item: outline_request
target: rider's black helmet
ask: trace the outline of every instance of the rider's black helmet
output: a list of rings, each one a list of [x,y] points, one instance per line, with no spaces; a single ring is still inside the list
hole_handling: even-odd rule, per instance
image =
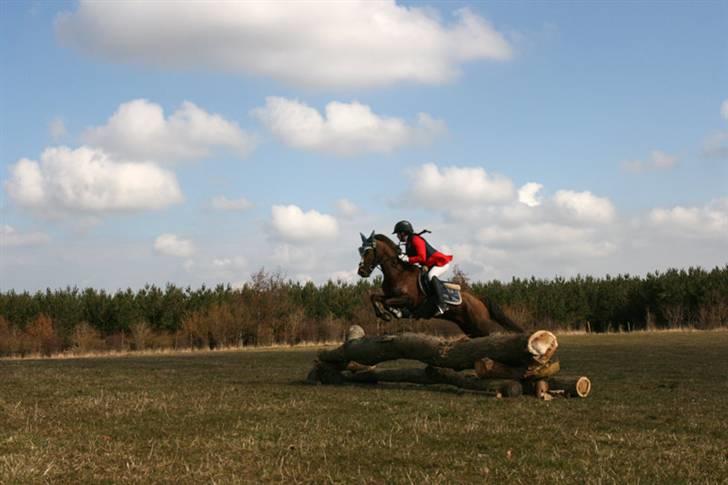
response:
[[[402,233],[411,234],[415,233],[414,232],[412,225],[409,221],[403,220],[396,223],[393,234]]]

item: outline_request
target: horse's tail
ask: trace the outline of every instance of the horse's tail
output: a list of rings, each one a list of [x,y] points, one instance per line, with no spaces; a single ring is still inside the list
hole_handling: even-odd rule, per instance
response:
[[[492,319],[498,323],[504,328],[514,333],[525,333],[525,329],[507,316],[499,305],[494,302],[487,294],[481,298],[488,310]]]

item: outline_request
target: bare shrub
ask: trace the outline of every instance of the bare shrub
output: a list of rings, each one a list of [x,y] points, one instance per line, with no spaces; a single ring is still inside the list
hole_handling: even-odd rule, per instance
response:
[[[470,279],[467,275],[458,265],[454,265],[452,271],[453,277],[452,275],[451,281],[456,284],[460,285],[462,290],[470,290]]]
[[[665,306],[663,312],[668,323],[669,328],[679,328],[683,326],[685,318],[685,310],[682,304],[673,304]]]
[[[55,352],[59,352],[62,348],[62,340],[56,334],[51,318],[44,314],[40,314],[25,328],[25,334],[27,335],[32,352],[39,353],[43,355],[48,356]]]
[[[516,304],[514,305],[503,305],[502,309],[506,316],[517,323],[527,328],[546,328],[546,321],[538,321],[529,307],[523,304]]]
[[[656,330],[657,329],[656,320],[654,313],[648,308],[647,307],[645,314],[645,330],[650,331]]]
[[[240,325],[233,312],[229,304],[213,304],[208,310],[204,316],[207,320],[206,324],[209,334],[209,343],[210,347],[238,345],[240,337]]]
[[[174,348],[175,344],[175,337],[174,333],[165,331],[160,331],[156,332],[152,332],[151,336],[147,344],[147,348],[162,349],[169,349]]]
[[[101,337],[100,332],[91,326],[88,322],[83,321],[75,326],[71,338],[74,352],[88,352],[100,350],[105,348],[105,342]]]
[[[697,327],[703,329],[711,329],[720,327],[728,324],[728,303],[722,300],[715,300],[711,303],[701,305],[698,310],[698,318]]]
[[[322,319],[319,319],[316,323],[316,340],[319,342],[324,342],[337,341],[341,339],[342,333],[341,325],[333,315],[329,314]]]
[[[129,349],[129,344],[128,339],[124,332],[120,331],[107,336],[104,340],[105,342],[105,348],[116,351],[125,351]]]
[[[292,345],[302,342],[302,331],[306,325],[305,310],[301,307],[295,307],[288,314],[285,319],[284,326],[285,324],[284,335],[285,342]]]
[[[1,315],[0,317],[0,355],[12,355],[18,352],[20,345],[19,333],[17,329]]]
[[[138,321],[130,326],[132,344],[135,350],[143,350],[152,343],[153,332],[147,321]]]
[[[183,344],[184,346],[192,348],[200,348],[209,346],[209,334],[208,321],[204,312],[202,311],[193,311],[184,317],[182,323],[182,328],[181,332]]]

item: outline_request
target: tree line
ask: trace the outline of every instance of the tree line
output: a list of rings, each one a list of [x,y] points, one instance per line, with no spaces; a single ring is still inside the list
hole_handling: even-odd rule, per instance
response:
[[[382,284],[380,279],[360,280],[355,283],[329,281],[322,285],[289,281],[279,274],[260,269],[241,289],[222,284],[215,287],[183,288],[170,284],[162,288],[151,284],[137,290],[130,289],[108,292],[103,290],[70,288],[41,291],[34,293],[9,291],[0,293],[0,355],[48,354],[70,350],[80,351],[202,347],[283,344],[339,340],[350,324],[359,324],[369,332],[408,330],[423,331],[444,335],[457,335],[458,329],[450,323],[403,320],[386,324],[376,322],[367,297],[368,292]],[[514,278],[509,282],[472,282],[457,267],[453,279],[480,297],[486,295],[502,306],[509,316],[527,327],[598,332],[687,327],[705,329],[728,326],[728,269],[728,265],[708,270],[702,268],[674,269],[640,276],[624,275],[599,277],[583,276],[550,279]]]

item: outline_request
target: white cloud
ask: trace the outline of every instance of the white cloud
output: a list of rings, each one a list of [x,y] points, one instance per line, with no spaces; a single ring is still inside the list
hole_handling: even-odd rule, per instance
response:
[[[725,99],[721,105],[721,115],[724,119],[728,120],[728,99]]]
[[[671,169],[676,166],[678,159],[677,157],[658,150],[653,150],[648,161],[636,160],[630,160],[622,163],[622,167],[626,171],[634,173],[638,173],[650,171],[667,170]]]
[[[116,112],[108,120],[106,125],[90,128],[81,137],[88,144],[100,147],[111,154],[133,160],[167,162],[208,157],[214,153],[215,149],[222,149],[241,157],[246,157],[255,145],[254,137],[241,130],[236,123],[229,121],[219,115],[208,113],[191,102],[184,102],[179,109],[166,118],[161,106],[143,99],[137,99],[120,105]]]
[[[728,197],[714,200],[702,207],[690,207],[676,206],[668,209],[660,208],[653,209],[648,216],[648,223],[654,227],[660,228],[676,234],[680,234],[688,238],[696,237],[717,236],[723,239],[728,239]]]
[[[554,203],[565,216],[573,218],[578,221],[597,223],[608,223],[614,220],[616,212],[614,207],[610,200],[606,198],[595,196],[590,191],[576,192],[568,190],[559,190],[554,197]]]
[[[429,208],[467,209],[471,204],[487,204],[508,202],[514,198],[514,188],[510,179],[501,176],[488,174],[485,170],[479,167],[459,167],[453,166],[440,169],[437,165],[431,163],[423,165],[410,174],[410,186],[405,196],[407,200],[419,205]]]
[[[336,203],[337,211],[343,216],[349,218],[354,216],[359,213],[359,208],[353,203],[345,198],[341,198]]]
[[[518,199],[521,203],[526,205],[530,207],[535,207],[541,205],[541,199],[542,198],[538,197],[538,192],[543,188],[543,184],[535,183],[531,182],[524,185],[519,189],[518,194]]]
[[[376,115],[368,106],[356,102],[348,103],[332,102],[326,105],[324,117],[315,109],[303,103],[279,97],[267,97],[265,107],[254,109],[251,113],[262,122],[272,134],[288,145],[297,148],[340,155],[352,155],[370,152],[387,153],[408,144],[426,143],[446,130],[444,123],[423,113],[419,113],[416,125],[409,125],[401,119]]]
[[[177,235],[171,234],[162,234],[156,238],[154,245],[154,249],[158,252],[165,255],[183,258],[191,257],[195,252],[194,244],[190,240],[180,239]]]
[[[136,211],[163,208],[182,201],[182,195],[174,174],[152,164],[117,161],[100,150],[83,146],[75,150],[65,147],[48,148],[42,153],[40,162],[23,158],[10,167],[11,177],[5,184],[6,191],[14,202],[22,207],[52,216],[73,212],[100,213],[111,211]]]
[[[244,211],[253,207],[253,204],[246,197],[241,197],[234,199],[230,199],[223,195],[214,197],[211,201],[211,206],[213,209],[225,211]]]
[[[322,214],[314,210],[304,212],[298,207],[294,205],[277,205],[272,207],[272,225],[278,236],[287,241],[301,242],[335,237],[338,232],[338,224],[335,218],[329,215]]]
[[[49,133],[51,137],[54,141],[58,141],[61,138],[66,135],[67,131],[63,119],[59,117],[55,117],[49,124]]]
[[[386,85],[403,81],[433,84],[448,82],[457,77],[461,63],[485,59],[504,60],[511,58],[512,50],[507,40],[484,19],[467,9],[456,10],[454,23],[444,24],[433,9],[401,6],[392,1],[298,2],[173,2],[103,2],[81,0],[76,11],[59,15],[56,20],[56,33],[62,43],[92,56],[117,62],[130,62],[165,68],[204,68],[272,77],[293,84],[317,87],[358,87]]]
[[[40,232],[21,233],[11,226],[5,224],[0,226],[0,247],[16,247],[46,244],[51,240],[47,234]]]

